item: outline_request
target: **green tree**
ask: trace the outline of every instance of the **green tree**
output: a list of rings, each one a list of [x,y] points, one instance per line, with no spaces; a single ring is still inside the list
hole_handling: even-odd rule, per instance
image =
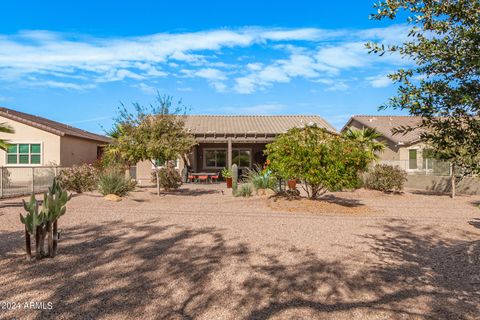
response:
[[[349,128],[343,135],[347,139],[358,143],[360,147],[367,151],[372,161],[374,160],[378,160],[378,156],[377,153],[383,151],[385,148],[385,144],[377,139],[381,139],[381,134],[376,131],[376,130],[372,128],[368,128],[357,130]]]
[[[13,128],[9,126],[10,125],[4,123],[0,123],[0,133],[6,133],[13,134],[14,132]],[[6,140],[2,139],[0,139],[0,149],[5,150],[8,148],[8,143]]]
[[[164,165],[166,162],[175,160],[179,157],[184,156],[196,143],[194,137],[186,131],[184,120],[186,109],[179,100],[174,107],[172,97],[159,95],[155,103],[146,108],[137,103],[133,104],[134,112],[130,112],[123,104],[119,109],[119,114],[115,121],[115,134],[112,134],[113,142],[107,149],[107,154],[113,155],[118,159],[116,161],[131,164],[135,164],[141,161],[150,161],[154,167],[157,178],[157,193],[160,194],[160,188],[158,176],[159,167]]]
[[[436,1],[418,0],[383,0],[374,5],[378,12],[371,17],[378,20],[405,17],[411,28],[406,41],[402,44],[389,44],[368,43],[367,48],[381,56],[386,53],[397,54],[409,61],[413,62],[413,66],[400,69],[388,76],[399,85],[397,95],[391,98],[386,107],[408,110],[411,115],[421,116],[422,120],[418,127],[401,127],[395,131],[402,133],[421,127],[422,137],[431,147],[436,158],[448,161],[452,164],[452,197],[455,197],[455,168],[460,168],[462,174],[480,172],[480,0],[440,0]]]
[[[358,182],[358,172],[366,168],[370,158],[368,153],[358,143],[329,132],[316,126],[307,126],[303,128],[294,128],[281,135],[273,142],[267,145],[266,152],[270,163],[269,168],[276,174],[284,178],[293,178],[303,180],[305,190],[309,198],[314,199],[318,198],[327,191],[333,191],[355,187]]]

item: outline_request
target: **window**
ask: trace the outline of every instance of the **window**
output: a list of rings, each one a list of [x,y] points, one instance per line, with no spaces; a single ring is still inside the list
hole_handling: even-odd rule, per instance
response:
[[[227,149],[204,149],[204,168],[222,168],[227,167]],[[251,151],[244,149],[232,149],[232,164],[236,164],[240,167],[251,167]]]
[[[218,150],[210,149],[205,149],[204,152],[204,166],[207,168],[222,168],[227,166],[227,151],[223,149],[216,149]]]
[[[232,164],[236,164],[240,167],[248,167],[248,169],[251,165],[251,154],[250,150],[233,149],[232,154]]]
[[[418,169],[417,168],[417,150],[415,149],[409,149],[409,169],[414,170]]]
[[[29,164],[37,165],[41,164],[41,144],[30,144],[10,144],[7,149],[7,164],[12,165],[31,165]]]

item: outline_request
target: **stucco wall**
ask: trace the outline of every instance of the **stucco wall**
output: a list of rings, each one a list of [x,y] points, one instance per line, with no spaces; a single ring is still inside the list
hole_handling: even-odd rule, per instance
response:
[[[400,160],[399,147],[389,140],[380,137],[379,141],[384,143],[386,148],[382,151],[377,153],[379,157],[381,160],[392,161],[398,161]],[[353,120],[349,127],[353,130],[358,129],[356,130],[360,130],[364,129],[364,126],[356,121],[357,120]]]
[[[151,181],[153,169],[154,169],[152,164],[151,161],[142,161],[138,163],[137,164],[135,168],[135,178],[139,185],[148,185],[152,183]],[[184,167],[184,162],[182,159],[178,159],[176,163],[176,169],[181,173]]]
[[[418,175],[408,175],[407,178],[408,179],[405,186],[411,188],[420,189],[437,192],[450,192],[451,188],[450,176],[440,176]],[[456,190],[458,194],[480,195],[480,178],[466,177],[456,184]]]
[[[41,165],[45,165],[60,164],[60,137],[51,133],[11,120],[0,116],[0,123],[6,123],[15,129],[15,134],[0,133],[0,138],[5,139],[12,143],[42,143],[42,154]],[[0,149],[0,166],[6,165],[6,152]]]
[[[103,144],[90,140],[66,136],[60,138],[60,144],[61,148],[60,157],[60,166],[71,166],[75,164],[81,164],[86,163],[90,164],[94,162],[97,158],[97,148]]]

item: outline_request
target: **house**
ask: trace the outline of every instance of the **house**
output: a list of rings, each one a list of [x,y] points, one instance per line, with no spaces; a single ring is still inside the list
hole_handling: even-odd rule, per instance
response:
[[[410,116],[381,116],[357,115],[350,118],[341,131],[344,132],[349,129],[358,130],[369,128],[375,129],[382,136],[379,140],[385,143],[385,147],[384,151],[378,154],[381,163],[389,164],[398,166],[410,173],[429,173],[444,174],[448,175],[449,171],[449,165],[443,162],[437,161],[430,157],[428,147],[421,139],[422,129],[415,129],[404,134],[400,133],[394,134],[393,129],[401,127],[414,127],[420,124],[422,117]]]
[[[192,172],[219,172],[224,168],[229,168],[233,164],[237,164],[241,171],[250,168],[256,164],[263,165],[266,159],[264,154],[265,146],[276,138],[279,134],[284,133],[292,128],[315,124],[332,132],[337,132],[331,125],[319,116],[311,115],[242,116],[204,115],[188,115],[185,119],[185,127],[195,138],[198,143],[184,161],[180,158],[177,162],[177,169],[182,170],[186,164]],[[136,176],[138,180],[150,180],[151,173],[153,168],[151,162],[142,162],[137,165]]]
[[[0,150],[0,166],[48,166],[52,165],[65,166],[71,166],[77,164],[92,163],[98,158],[102,151],[103,146],[109,143],[110,139],[104,136],[85,131],[71,126],[40,117],[6,108],[0,107],[0,123],[6,123],[15,130],[15,134],[0,133],[0,139],[6,140],[11,144],[7,151]]]

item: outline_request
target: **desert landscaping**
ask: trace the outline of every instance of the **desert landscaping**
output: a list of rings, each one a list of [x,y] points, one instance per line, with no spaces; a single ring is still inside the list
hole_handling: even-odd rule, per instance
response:
[[[362,189],[351,192],[328,193],[324,200],[286,199],[272,196],[233,197],[224,184],[199,185],[187,184],[177,190],[157,196],[154,188],[138,188],[119,202],[107,201],[96,191],[74,195],[59,226],[61,236],[57,258],[31,262],[25,258],[22,225],[17,216],[22,212],[21,198],[0,200],[1,287],[0,300],[21,303],[28,301],[51,303],[52,308],[2,310],[3,318],[32,319],[52,318],[115,319],[137,318],[148,319],[289,319],[293,318],[316,319],[476,319],[480,311],[480,272],[478,268],[480,247],[480,196],[460,196],[452,200],[446,195],[433,195],[411,189],[397,195]]]

